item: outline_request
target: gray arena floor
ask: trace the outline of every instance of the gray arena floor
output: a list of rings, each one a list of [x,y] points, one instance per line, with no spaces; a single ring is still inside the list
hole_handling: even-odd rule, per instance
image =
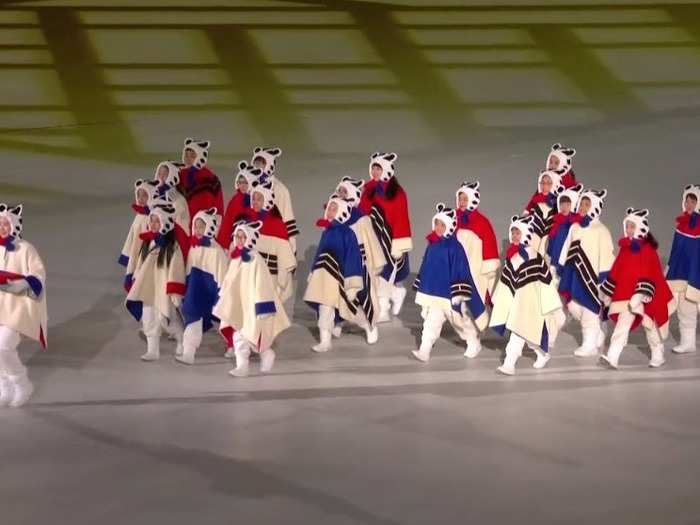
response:
[[[325,356],[310,352],[316,333],[311,312],[300,300],[318,232],[313,224],[335,182],[343,175],[366,176],[369,152],[379,150],[399,152],[398,177],[409,193],[414,233],[413,269],[419,265],[435,202],[450,202],[461,180],[481,180],[482,208],[503,238],[511,215],[523,209],[551,143],[558,141],[576,147],[575,172],[587,186],[610,189],[603,218],[617,238],[626,206],[649,207],[662,254],[667,255],[684,184],[699,183],[700,21],[697,3],[557,1],[469,2],[316,2],[151,0],[147,2],[70,0],[3,2],[0,11],[0,201],[25,203],[25,237],[37,246],[48,265],[49,349],[43,352],[26,340],[20,347],[38,391],[24,410],[0,410],[0,523],[10,525],[53,523],[136,525],[239,522],[312,524],[529,523],[700,524],[697,472],[700,468],[700,355],[671,355],[678,334],[674,317],[665,367],[650,370],[643,333],[635,333],[617,372],[600,369],[594,360],[573,358],[581,333],[571,324],[562,332],[546,370],[532,370],[533,355],[524,355],[512,379],[495,374],[505,343],[489,331],[480,357],[467,361],[454,333],[446,329],[427,365],[409,358],[420,332],[419,314],[410,294],[400,318],[380,328],[380,344],[369,348],[352,328]],[[145,346],[126,310],[116,258],[131,218],[132,180],[150,176],[158,159],[178,158],[184,136],[212,139],[211,164],[231,195],[234,165],[257,145],[280,145],[285,151],[277,171],[290,187],[301,229],[294,324],[277,343],[278,359],[272,375],[233,379],[216,335],[208,334],[192,368],[174,363],[164,338],[161,361],[144,365],[138,358]],[[194,26],[186,32],[177,23],[184,15]]]

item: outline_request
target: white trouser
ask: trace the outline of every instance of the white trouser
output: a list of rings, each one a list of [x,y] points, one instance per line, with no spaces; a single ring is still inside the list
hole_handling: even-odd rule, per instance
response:
[[[567,306],[569,312],[575,320],[579,322],[581,326],[583,341],[582,346],[585,347],[597,348],[599,337],[602,331],[602,323],[599,315],[586,308],[574,301],[570,301]]]
[[[445,321],[451,322],[450,323],[460,338],[467,342],[478,341],[479,334],[478,330],[471,319],[467,318],[463,318],[455,312],[450,315],[443,309],[439,307],[423,307],[421,314],[424,320],[421,340],[421,346],[432,347],[436,341],[440,338],[442,327]]]
[[[697,321],[698,313],[700,310],[700,304],[689,301],[686,299],[684,293],[675,294],[678,301],[677,316],[678,314],[679,329],[691,331],[695,333],[697,326]]]
[[[624,311],[618,314],[618,318],[613,332],[611,336],[610,343],[607,356],[616,364],[622,352],[628,341],[630,331],[635,320],[635,314],[628,311]],[[645,331],[647,341],[652,351],[664,348],[657,326],[651,328],[643,327]]]
[[[400,283],[391,283],[382,277],[377,278],[378,287],[377,288],[377,295],[380,306],[380,310],[388,309],[390,306],[390,302],[394,300],[396,294],[402,292],[404,288]]]
[[[0,325],[0,374],[6,377],[26,376],[27,370],[20,360],[17,349],[20,342],[20,334],[14,330],[4,325]]]
[[[159,338],[163,330],[170,335],[180,341],[182,340],[183,330],[183,325],[178,313],[175,311],[175,307],[171,305],[169,314],[170,318],[163,316],[158,310],[151,306],[144,305],[142,313],[142,324],[144,333],[147,338]]]
[[[183,345],[186,353],[190,348],[192,352],[197,350],[201,344],[203,336],[203,322],[201,319],[189,324],[184,328],[183,337]]]
[[[523,349],[526,344],[537,354],[538,358],[545,354],[541,347],[538,345],[534,345],[528,342],[524,339],[513,332],[511,332],[505,351],[506,353],[504,365],[514,367],[519,357],[521,357]]]
[[[318,319],[317,323],[319,330],[323,330],[330,331],[334,328],[335,322],[335,308],[326,305],[320,304],[318,312]]]

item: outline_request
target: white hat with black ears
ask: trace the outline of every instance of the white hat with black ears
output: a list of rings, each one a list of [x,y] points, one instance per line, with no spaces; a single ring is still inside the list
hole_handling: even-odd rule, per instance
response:
[[[272,209],[274,205],[275,195],[274,196],[272,181],[270,180],[263,182],[256,180],[252,182],[250,193],[252,198],[253,193],[260,193],[263,197],[264,202],[263,207],[264,210],[268,211]]]
[[[231,240],[233,243],[237,231],[243,231],[246,237],[244,248],[248,250],[254,249],[260,236],[260,230],[262,227],[262,222],[258,221],[249,222],[241,221],[235,224]]]
[[[626,222],[632,222],[635,226],[635,231],[632,238],[638,239],[642,239],[646,237],[650,230],[648,221],[649,209],[637,209],[630,207],[626,211],[627,215],[623,221],[623,235],[626,235]]]
[[[459,207],[459,194],[465,194],[468,200],[467,209],[469,211],[473,211],[477,209],[480,203],[480,194],[479,190],[480,186],[480,181],[467,182],[463,181],[455,194],[456,196],[456,206]]]
[[[175,209],[172,205],[166,204],[154,204],[151,209],[149,217],[156,215],[160,221],[161,227],[159,231],[160,235],[165,235],[174,229],[175,225]]]
[[[138,193],[140,189],[146,192],[148,197],[147,199],[147,203],[149,206],[156,196],[157,187],[159,186],[159,182],[153,180],[149,180],[139,179],[134,182],[134,192],[135,202],[138,202]]]
[[[342,224],[346,223],[351,217],[351,212],[353,205],[351,200],[340,197],[338,194],[334,193],[330,197],[326,205],[326,209],[331,203],[335,203],[337,205],[337,209],[336,216],[332,219]]]
[[[443,203],[438,203],[436,206],[436,212],[433,217],[431,225],[434,229],[436,219],[439,220],[445,224],[446,230],[444,237],[448,237],[454,234],[457,227],[456,211],[453,209],[448,207]]]
[[[4,203],[0,203],[0,216],[5,218],[11,223],[11,231],[10,236],[21,238],[22,228],[22,219],[23,205],[21,204],[11,207]]]
[[[208,152],[211,142],[208,140],[197,140],[190,138],[185,138],[182,154],[182,161],[185,162],[185,152],[188,148],[195,152],[196,156],[195,161],[193,164],[197,169],[200,169],[206,165],[208,160]]]
[[[579,203],[577,207],[577,211],[580,206],[582,198],[590,199],[591,205],[587,215],[591,220],[595,220],[599,218],[602,212],[607,194],[607,190],[605,189],[601,190],[587,189],[582,192],[579,198]]]
[[[382,169],[380,180],[386,182],[390,180],[395,175],[395,167],[394,163],[398,157],[396,153],[386,153],[376,152],[371,155],[369,167],[370,181],[371,179],[372,165],[379,165]]]
[[[194,219],[192,222],[192,228],[194,233],[194,225],[198,218],[205,223],[205,229],[204,236],[210,238],[215,238],[219,229],[219,216],[216,208],[213,207],[205,210],[201,210],[195,214]]]
[[[278,147],[256,147],[253,152],[251,162],[253,165],[256,158],[262,158],[266,164],[263,173],[270,176],[275,171],[277,158],[280,157],[282,153],[282,149]]]
[[[168,172],[165,182],[169,187],[176,187],[180,181],[179,170],[185,167],[185,164],[178,162],[168,160],[166,161],[160,162],[157,166],[155,171],[154,180],[160,181],[158,174],[161,167],[165,167]]]
[[[348,176],[344,176],[335,188],[337,193],[341,188],[345,189],[347,196],[346,198],[351,202],[351,206],[354,207],[358,205],[360,201],[365,181],[354,179]]]
[[[561,209],[561,201],[562,197],[568,197],[571,203],[571,209],[572,211],[576,210],[583,188],[583,184],[578,184],[568,189],[563,186],[559,186],[557,189],[557,209]]]
[[[242,178],[246,180],[248,184],[248,193],[250,193],[252,186],[254,181],[257,181],[262,174],[262,170],[254,167],[253,165],[249,164],[245,161],[240,161],[238,165],[238,171],[235,178],[236,183]]]
[[[511,231],[514,228],[520,230],[521,234],[521,244],[529,246],[532,240],[534,224],[534,216],[530,215],[522,216],[512,215],[508,233],[509,243],[513,243]]]
[[[560,186],[562,186],[561,180],[562,178],[562,173],[559,173],[559,171],[549,170],[542,170],[539,175],[537,181],[537,192],[540,192],[540,185],[542,180],[545,176],[549,176],[552,181],[552,187],[551,192],[556,194]]]
[[[550,157],[554,156],[559,159],[559,166],[556,171],[563,175],[572,169],[572,160],[576,153],[575,148],[566,147],[559,143],[557,143],[552,145],[549,153],[547,156],[545,164],[545,170],[549,170],[549,161]]]
[[[696,199],[696,205],[694,211],[700,213],[700,185],[687,185],[684,189],[682,202],[681,209],[685,209],[684,208],[685,201],[688,195],[693,195]]]

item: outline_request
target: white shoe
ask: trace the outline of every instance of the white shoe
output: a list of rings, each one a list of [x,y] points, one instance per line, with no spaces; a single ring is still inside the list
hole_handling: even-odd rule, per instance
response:
[[[150,362],[155,361],[159,359],[159,353],[160,337],[147,337],[147,352],[140,357],[141,360],[145,362]]]
[[[183,355],[184,351],[184,349],[183,345],[181,341],[178,341],[175,350],[175,356],[176,358]],[[194,361],[194,359],[191,360]]]
[[[10,407],[15,408],[23,406],[30,398],[34,390],[35,389],[25,373],[18,376],[10,376],[10,379],[13,385],[13,396],[12,400],[9,404]]]
[[[275,362],[276,354],[272,349],[268,349],[260,354],[261,364],[260,369],[262,373],[267,373],[271,371]]]
[[[605,354],[601,354],[599,359],[599,363],[607,368],[613,369],[616,370],[618,369],[618,363],[617,361],[612,359]]]
[[[146,352],[146,353],[140,356],[140,359],[145,362],[151,362],[156,361],[160,358],[158,353],[150,352]]]
[[[655,349],[653,347],[651,350],[651,358],[649,362],[649,366],[653,368],[657,368],[662,366],[665,362],[663,347],[663,345]]]
[[[342,334],[342,324],[338,324],[333,327],[333,328],[331,332],[333,337],[336,338],[340,338]]]
[[[12,401],[14,397],[14,387],[12,382],[8,376],[2,375],[0,378],[0,407],[5,407],[9,406]]]
[[[234,350],[231,346],[229,349],[228,347],[225,353],[224,352],[224,357],[229,359],[234,357]]]
[[[693,353],[696,352],[696,347],[690,347],[684,346],[679,344],[672,349],[673,352],[679,354]]]
[[[429,361],[433,343],[431,343],[428,341],[422,341],[419,349],[412,351],[413,356],[418,360],[422,362],[427,362]]]
[[[470,359],[476,358],[482,349],[481,343],[478,340],[476,343],[468,344],[463,356]]]
[[[235,377],[244,377],[248,376],[249,370],[249,362],[250,350],[244,346],[243,348],[237,349],[234,350],[234,354],[236,363],[236,367],[228,372],[229,374]]]
[[[514,376],[515,374],[515,367],[513,366],[508,365],[504,364],[498,367],[497,370],[500,373],[504,375],[510,376]]]
[[[331,331],[322,329],[319,332],[320,338],[320,342],[310,348],[315,352],[320,353],[324,353],[329,351],[332,347],[331,339],[332,335]]]
[[[391,312],[395,317],[400,313],[401,309],[407,294],[407,289],[404,287],[395,287],[392,293],[392,298],[391,296],[392,304]]]
[[[684,328],[685,329],[681,329],[680,336],[680,340],[679,344],[672,349],[673,352],[679,354],[692,353],[696,351],[696,329],[689,330]]]
[[[592,357],[598,355],[598,350],[595,348],[593,348],[582,346],[580,347],[574,351],[574,355],[578,357]]]
[[[378,342],[379,332],[378,334],[378,329],[376,326],[370,329],[366,329],[366,340],[367,344],[372,345],[377,343]]]
[[[540,369],[544,368],[551,358],[551,357],[548,353],[540,352],[537,353],[537,358],[533,365],[534,370],[535,369]]]
[[[193,365],[195,361],[195,355],[197,348],[189,344],[185,348],[181,342],[178,342],[177,348],[181,349],[180,353],[176,350],[175,356],[175,360],[180,363],[188,365]]]

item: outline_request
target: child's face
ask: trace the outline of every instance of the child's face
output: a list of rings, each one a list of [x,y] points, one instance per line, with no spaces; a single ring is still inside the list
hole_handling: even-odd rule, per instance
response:
[[[373,164],[371,168],[371,175],[372,179],[376,181],[380,180],[380,178],[383,172],[383,170],[381,166],[377,164]]]
[[[458,206],[460,210],[464,210],[467,208],[469,201],[468,202],[468,197],[465,193],[461,192],[458,196]]]
[[[253,161],[253,166],[264,171],[267,165],[267,164],[266,160],[262,157],[256,157]]]
[[[159,232],[161,228],[161,222],[158,216],[156,215],[151,215],[149,218],[149,230],[154,233],[159,233]]]
[[[146,206],[148,202],[148,194],[143,188],[137,190],[137,204],[141,206]]]
[[[587,198],[583,198],[580,202],[578,208],[578,213],[583,216],[587,215],[590,210],[591,206],[591,201]]]
[[[236,231],[234,238],[235,246],[242,249],[245,245],[247,238],[246,233],[242,230],[240,229]]]
[[[264,205],[264,196],[259,192],[253,192],[251,199],[251,205],[254,211],[258,212],[262,210]]]
[[[684,205],[684,211],[689,214],[694,212],[697,204],[697,198],[696,198],[691,194],[690,194],[685,198]]]
[[[510,232],[511,242],[511,243],[516,244],[520,244],[522,236],[522,232],[517,228],[511,228]]]
[[[326,219],[330,221],[334,220],[337,215],[338,210],[338,206],[337,203],[332,201],[326,207],[325,215]]]
[[[559,208],[559,212],[563,214],[564,215],[568,215],[571,211],[571,202],[562,200],[560,203]]]
[[[550,170],[554,170],[558,169],[560,165],[560,161],[558,157],[554,155],[550,155],[548,159],[547,165],[547,169]]]
[[[626,237],[631,238],[633,238],[636,230],[636,226],[634,222],[630,221],[626,221],[625,224],[625,231]]]
[[[5,217],[0,217],[0,237],[4,238],[10,236],[12,230],[12,226],[10,220],[9,220]]]
[[[544,194],[548,194],[551,192],[552,186],[552,180],[550,176],[546,175],[541,178],[540,183],[540,192]]]
[[[237,178],[236,184],[237,190],[243,193],[247,193],[248,189],[248,182],[246,178],[242,176]]]
[[[199,218],[195,220],[194,225],[194,232],[195,236],[199,237],[203,237],[206,229],[206,225],[204,221]]]
[[[348,197],[348,193],[346,188],[344,187],[346,186],[340,186],[337,188],[337,192],[340,197],[344,199],[347,199]]]
[[[195,151],[189,148],[188,147],[185,151],[184,156],[184,162],[185,166],[189,168],[193,165],[195,161],[197,156]]]
[[[447,228],[444,222],[439,219],[435,219],[434,224],[434,230],[437,235],[441,237],[445,235]]]
[[[164,166],[160,166],[157,172],[157,178],[161,184],[165,183],[166,180],[168,175],[168,169]],[[187,150],[190,151],[192,150]]]

